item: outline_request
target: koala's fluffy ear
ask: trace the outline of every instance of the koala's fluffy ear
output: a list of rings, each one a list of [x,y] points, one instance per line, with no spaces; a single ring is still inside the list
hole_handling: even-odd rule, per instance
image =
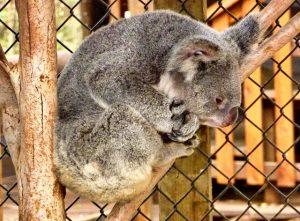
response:
[[[255,15],[254,13],[247,16],[234,26],[226,30],[223,34],[225,38],[231,41],[233,41],[237,44],[241,51],[241,58],[242,58],[247,54],[248,54],[251,49],[252,46],[259,42],[261,36],[260,31],[259,22],[258,24],[256,13]]]

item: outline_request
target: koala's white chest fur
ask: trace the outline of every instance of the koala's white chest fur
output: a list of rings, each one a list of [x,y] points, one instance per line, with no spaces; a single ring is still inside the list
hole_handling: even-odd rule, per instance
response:
[[[169,98],[172,99],[178,96],[179,92],[176,88],[173,80],[168,73],[166,73],[162,75],[158,84],[154,85],[151,86],[159,92],[165,95]]]

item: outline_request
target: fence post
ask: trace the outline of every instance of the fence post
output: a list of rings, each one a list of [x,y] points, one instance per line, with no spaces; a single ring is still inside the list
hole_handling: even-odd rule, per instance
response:
[[[260,97],[261,90],[260,85],[262,85],[262,72],[261,67],[258,67],[251,76],[251,79],[255,81],[254,84],[250,79],[246,79],[243,86],[244,104],[244,108],[247,109],[246,114],[248,120],[245,120],[245,142],[246,150],[247,154],[251,153],[248,158],[249,162],[257,168],[255,169],[249,164],[246,165],[247,176],[246,180],[248,185],[263,185],[265,181],[265,177],[258,172],[257,169],[263,173],[264,171],[264,147],[262,142],[263,140],[263,133],[256,127],[263,128],[263,108],[262,97]],[[242,2],[241,9],[242,15],[245,16],[256,4],[256,0],[251,0]],[[255,11],[259,11],[256,7]]]
[[[172,216],[171,220],[183,220],[181,214],[189,220],[204,220],[208,221],[212,219],[209,213],[210,207],[210,203],[204,198],[211,199],[211,173],[208,167],[209,163],[207,157],[210,153],[209,131],[207,127],[201,127],[197,133],[200,139],[201,143],[199,148],[200,152],[196,150],[192,156],[184,159],[178,159],[172,169],[169,171],[161,182],[159,186],[160,191],[167,195],[168,199],[161,194],[159,198],[160,210],[160,220],[164,220]],[[183,4],[178,1],[168,0],[154,0],[154,9],[170,9],[179,12],[183,10],[189,15],[199,20],[204,21],[206,16],[206,0],[192,1],[188,1]],[[196,178],[200,171],[205,168],[200,177]],[[180,174],[183,172],[189,179]],[[174,207],[173,203],[179,203]],[[178,212],[173,212],[175,208]],[[170,203],[169,199],[174,202]],[[195,189],[199,191],[198,193]]]
[[[293,71],[292,62],[292,57],[287,55],[292,51],[292,46],[290,42],[274,55],[274,59],[281,62],[279,64],[273,63],[275,76],[274,81],[275,101],[278,107],[274,107],[275,109],[275,119],[279,119],[278,120],[275,125],[275,142],[277,147],[280,151],[276,150],[276,159],[278,164],[282,162],[282,160],[287,160],[290,162],[284,161],[276,171],[277,179],[277,185],[281,187],[294,187],[296,184],[296,171],[290,164],[295,165],[295,146],[294,125],[290,121],[294,121],[293,105],[293,101],[288,101],[294,96],[293,87],[293,82],[288,78],[292,76]],[[280,17],[279,21],[281,25],[285,25],[291,18],[291,12],[292,11],[288,10]]]
[[[46,1],[40,0],[33,1],[27,0],[17,0],[16,3],[19,19],[20,35],[20,57],[19,66],[20,84],[19,105],[21,128],[21,146],[17,169],[19,196],[19,220],[24,221],[65,221],[64,214],[63,191],[54,173],[53,161],[54,139],[54,126],[57,114],[57,85],[56,38],[55,15],[55,0]]]

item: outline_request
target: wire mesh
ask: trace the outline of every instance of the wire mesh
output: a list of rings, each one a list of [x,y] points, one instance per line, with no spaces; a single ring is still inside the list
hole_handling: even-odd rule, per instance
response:
[[[286,220],[299,219],[300,215],[300,170],[299,125],[300,97],[299,93],[300,63],[300,38],[296,37],[293,42],[272,59],[264,63],[260,69],[260,74],[254,74],[244,83],[244,100],[241,109],[243,116],[236,125],[225,129],[211,130],[212,146],[210,155],[199,147],[194,155],[206,159],[205,167],[198,168],[197,164],[187,166],[187,161],[176,162],[136,213],[133,220],[207,220],[211,215],[216,220],[271,220],[282,219]],[[57,37],[58,53],[73,53],[85,36],[103,26],[126,16],[153,10],[153,0],[60,0],[56,2]],[[224,24],[234,24],[251,11],[259,10],[265,6],[268,1],[258,0],[248,1],[208,0],[208,17],[206,21],[209,25],[213,26],[220,22]],[[2,136],[0,161],[3,169],[0,181],[1,196],[0,207],[5,217],[17,220],[17,208],[18,204],[16,182],[13,178],[13,167],[9,159],[9,151]],[[14,6],[14,0],[0,1],[0,35],[1,43],[9,59],[15,61],[18,53],[18,31],[17,16]],[[100,220],[107,216],[112,206],[99,204],[78,197],[68,192],[66,199],[66,212],[67,220]],[[279,30],[285,22],[285,16],[289,13],[293,15],[300,10],[300,1],[296,0],[290,7],[288,12],[281,16],[272,27],[266,36]],[[201,182],[209,182],[203,179],[208,172],[212,174],[213,195],[209,196],[201,187]],[[175,0],[181,9],[177,12],[194,17],[187,6],[188,0]],[[209,205],[207,211],[200,213],[196,211],[204,204]],[[168,185],[173,187],[173,192],[169,192]],[[194,209],[187,209],[191,203]],[[245,2],[251,6],[244,7]],[[286,147],[281,146],[286,141]],[[250,141],[254,136],[255,142]],[[282,92],[286,97],[280,96]],[[253,110],[258,112],[253,115]],[[251,97],[250,101],[247,96]]]

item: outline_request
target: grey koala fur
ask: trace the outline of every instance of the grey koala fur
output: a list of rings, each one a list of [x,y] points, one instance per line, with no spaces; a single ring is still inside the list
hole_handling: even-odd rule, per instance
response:
[[[80,195],[96,201],[105,202],[114,202],[127,201],[140,194],[147,188],[155,169],[179,157],[187,156],[193,153],[193,145],[189,146],[176,142],[165,144],[160,134],[166,134],[174,141],[184,142],[192,137],[201,124],[219,127],[227,126],[235,120],[237,107],[241,101],[241,85],[239,69],[241,62],[259,38],[259,26],[254,15],[249,15],[241,22],[222,33],[216,31],[201,23],[184,16],[168,11],[156,11],[116,22],[101,29],[90,35],[80,46],[62,72],[59,81],[58,90],[59,114],[56,129],[55,163],[58,176],[62,184]]]

